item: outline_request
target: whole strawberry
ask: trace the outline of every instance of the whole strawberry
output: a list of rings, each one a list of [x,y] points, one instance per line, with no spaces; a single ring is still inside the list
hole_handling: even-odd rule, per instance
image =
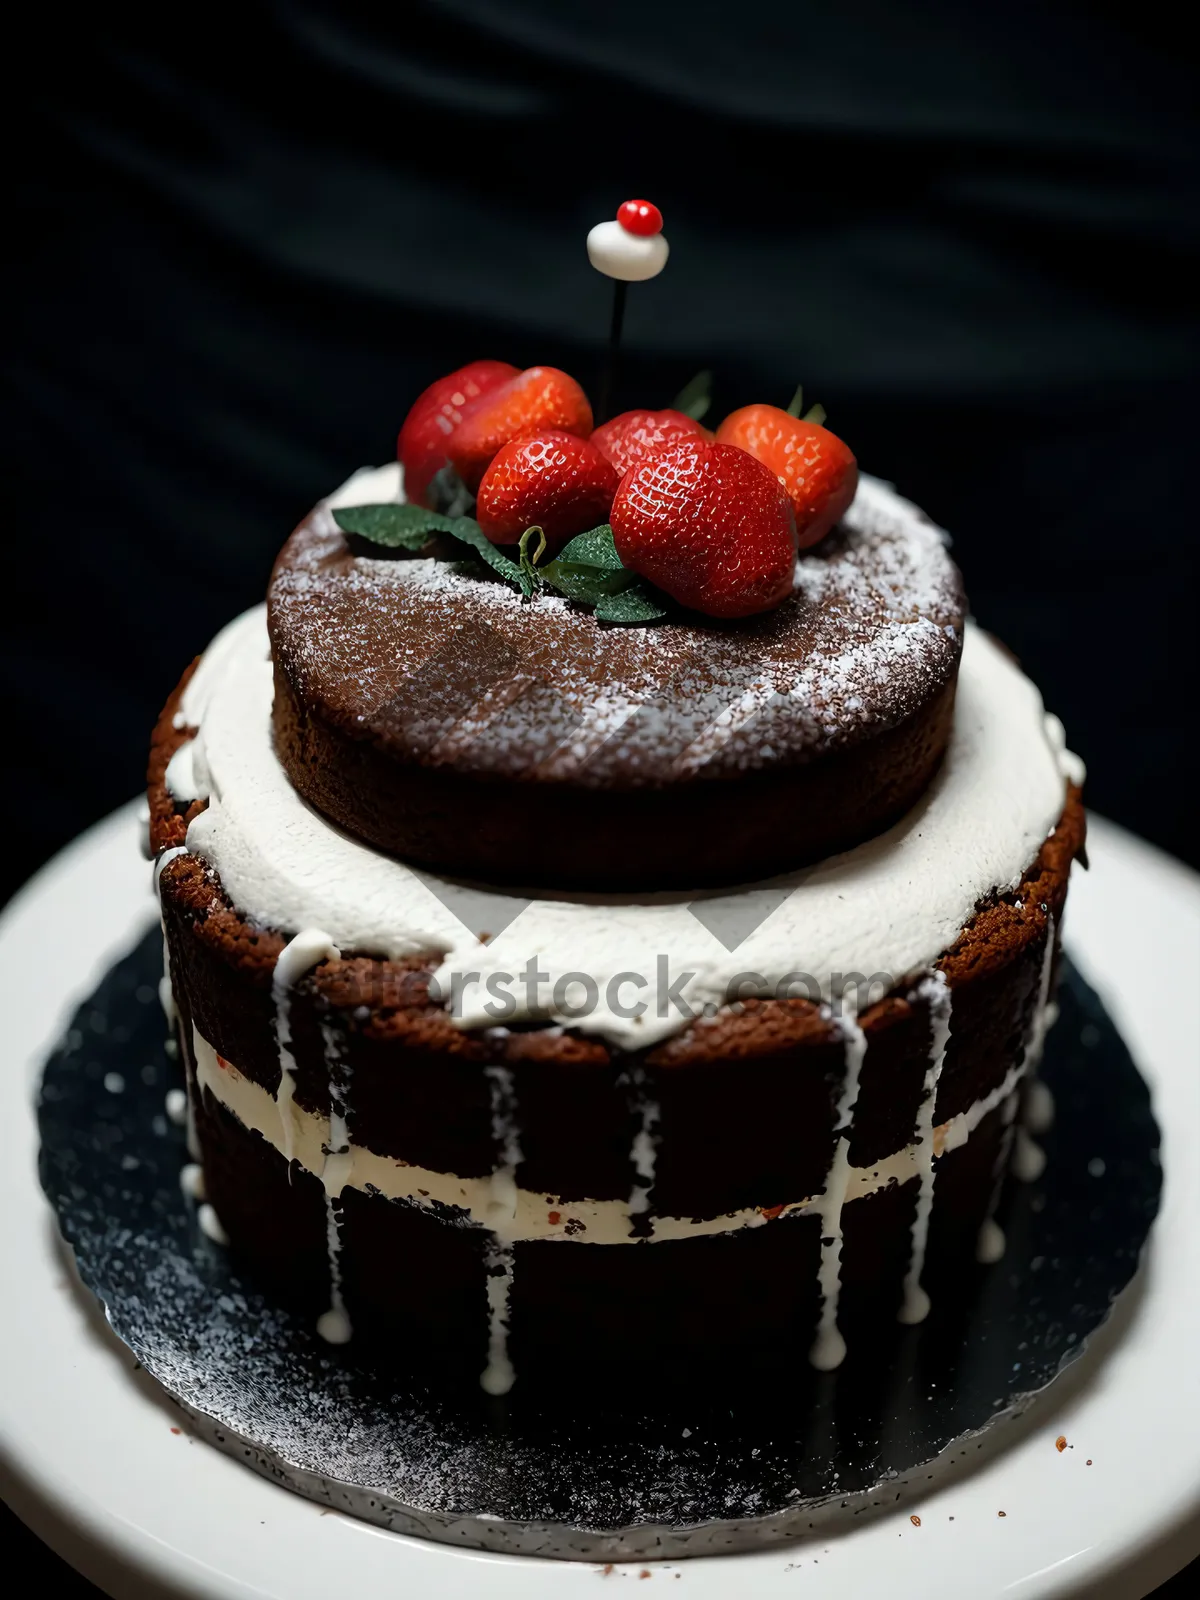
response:
[[[410,409],[398,437],[397,456],[404,468],[406,498],[413,504],[428,505],[426,495],[430,482],[447,461],[447,444],[450,437],[461,424],[465,415],[487,390],[517,375],[518,369],[506,362],[482,360],[473,362],[442,377],[421,393]]]
[[[740,448],[699,438],[686,440],[652,456],[623,476],[610,512],[614,543],[622,562],[685,606],[714,617],[737,618],[774,608],[791,594],[797,548],[795,523],[790,501],[771,471]]]
[[[591,442],[611,463],[621,475],[653,454],[688,437],[698,437],[711,440],[712,434],[697,421],[680,411],[664,409],[656,411],[640,410],[627,411],[602,424],[591,434]]]
[[[472,407],[450,440],[449,458],[454,469],[473,492],[477,489],[488,467],[504,444],[550,431],[561,431],[586,439],[592,430],[593,420],[590,405],[580,385],[566,373],[550,367],[531,367],[494,387]]]
[[[789,496],[795,514],[799,548],[811,547],[824,537],[848,509],[854,498],[858,479],[856,458],[843,441],[816,421],[797,417],[778,407],[758,403],[733,412],[721,425],[716,434],[717,441],[740,447],[765,464],[774,473]]]
[[[488,468],[479,487],[475,515],[483,531],[496,543],[516,543],[527,528],[540,524],[546,537],[549,553],[556,553],[570,538],[607,521],[619,479],[616,470],[589,441],[561,431],[547,431],[530,438],[514,439],[500,449]]]

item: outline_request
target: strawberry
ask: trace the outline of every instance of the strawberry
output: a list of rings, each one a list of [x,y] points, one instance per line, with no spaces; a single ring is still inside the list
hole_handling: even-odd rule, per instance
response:
[[[719,618],[739,618],[776,607],[791,593],[797,548],[795,523],[790,501],[771,471],[743,449],[695,437],[658,452],[623,476],[610,512],[614,543],[622,562],[687,607]]]
[[[607,520],[619,479],[617,471],[589,441],[562,431],[547,431],[530,438],[515,439],[501,447],[485,473],[478,492],[475,515],[485,534],[496,543],[517,543],[527,527],[540,524],[546,536],[549,553],[556,553],[570,538]]]
[[[853,502],[857,486],[857,460],[842,440],[815,421],[800,418],[772,405],[758,404],[737,410],[723,421],[715,436],[719,442],[739,446],[769,467],[787,492],[795,512],[799,548],[812,546],[825,536]]]
[[[425,497],[430,481],[447,462],[447,440],[462,422],[465,415],[488,389],[517,375],[518,369],[506,362],[483,360],[468,364],[441,378],[422,392],[408,412],[397,441],[397,456],[404,468],[406,498],[413,504],[428,505]]]
[[[471,491],[477,490],[484,474],[501,447],[515,439],[527,438],[550,431],[561,431],[586,439],[592,430],[593,420],[590,405],[580,385],[566,373],[550,367],[531,367],[491,389],[486,396],[474,405],[450,441],[449,460]]]
[[[657,411],[629,411],[616,416],[596,429],[591,436],[591,441],[621,474],[663,448],[690,436],[697,436],[711,440],[712,434],[698,422],[678,410],[665,409]]]

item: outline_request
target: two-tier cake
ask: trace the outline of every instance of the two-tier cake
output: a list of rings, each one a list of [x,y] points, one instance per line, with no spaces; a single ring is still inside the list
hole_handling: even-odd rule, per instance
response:
[[[1005,650],[971,623],[944,534],[885,484],[858,478],[851,453],[814,418],[749,407],[711,434],[680,412],[630,412],[596,429],[584,393],[565,374],[483,361],[436,384],[413,406],[395,464],[358,474],[300,524],[279,554],[266,603],[223,631],[169,699],[154,736],[148,786],[161,901],[205,1221],[273,1292],[308,1311],[329,1341],[387,1339],[399,1359],[479,1373],[490,1393],[583,1371],[709,1380],[783,1344],[829,1369],[854,1345],[972,1293],[976,1263],[1004,1251],[994,1212],[1015,1150],[1025,1171],[1037,1161],[1019,1112],[1047,1028],[1068,872],[1084,841],[1078,772],[1037,692]]]

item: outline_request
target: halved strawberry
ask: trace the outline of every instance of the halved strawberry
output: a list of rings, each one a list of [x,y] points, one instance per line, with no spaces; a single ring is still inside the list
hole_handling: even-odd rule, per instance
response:
[[[742,448],[770,468],[789,496],[795,514],[799,549],[810,547],[824,537],[852,504],[858,479],[856,458],[842,440],[815,421],[797,417],[780,408],[759,403],[736,411],[726,418],[716,433],[717,441]]]
[[[484,532],[496,543],[516,543],[527,528],[540,524],[545,534],[550,555],[556,553],[571,537],[607,521],[619,479],[617,472],[589,441],[561,431],[547,431],[530,438],[513,440],[501,448],[486,471],[479,488],[475,515]]]
[[[566,373],[550,367],[534,367],[517,374],[494,388],[470,410],[450,441],[449,458],[454,469],[472,491],[477,490],[486,470],[502,446],[515,439],[526,438],[549,431],[561,431],[586,439],[592,430],[593,420],[590,405],[580,385]]]
[[[777,607],[792,591],[797,546],[794,517],[788,497],[769,468],[738,447],[691,438],[659,452],[624,474],[615,497],[610,516],[615,546],[621,562],[691,609],[722,618],[742,617]]]
[[[470,363],[439,379],[419,395],[407,415],[398,437],[397,456],[404,468],[406,498],[413,504],[427,505],[426,492],[433,477],[447,462],[447,443],[451,435],[461,424],[465,415],[487,390],[517,375],[519,369],[506,362],[481,360]]]
[[[620,414],[601,425],[591,434],[591,441],[621,474],[666,447],[692,436],[712,440],[712,433],[700,423],[682,412],[670,409],[656,410],[633,410]]]

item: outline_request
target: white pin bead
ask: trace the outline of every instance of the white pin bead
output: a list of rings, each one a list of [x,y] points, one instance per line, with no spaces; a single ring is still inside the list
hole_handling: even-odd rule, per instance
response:
[[[645,236],[631,233],[618,222],[614,220],[601,223],[592,228],[587,237],[587,249],[590,262],[603,275],[626,282],[641,282],[657,276],[665,267],[669,253],[669,244],[661,233]]]

